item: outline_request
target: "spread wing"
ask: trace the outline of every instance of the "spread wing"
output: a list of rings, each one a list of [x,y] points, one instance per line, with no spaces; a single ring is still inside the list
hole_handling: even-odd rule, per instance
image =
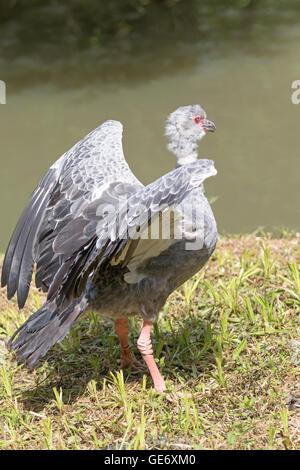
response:
[[[80,296],[85,289],[88,278],[94,278],[101,275],[101,271],[107,263],[114,264],[122,263],[122,267],[127,266],[132,261],[140,243],[140,237],[162,211],[172,210],[177,207],[189,192],[200,186],[205,179],[216,174],[213,161],[209,160],[199,160],[194,163],[182,166],[165,175],[146,187],[140,187],[135,193],[124,199],[122,205],[118,200],[118,206],[114,203],[113,188],[107,193],[106,202],[111,209],[116,208],[115,210],[103,210],[103,198],[97,199],[87,206],[80,216],[67,224],[54,240],[54,250],[64,256],[65,261],[57,273],[47,295],[49,300],[55,298],[57,302],[66,306],[71,299]]]
[[[132,193],[143,186],[132,173],[124,157],[122,147],[122,125],[117,121],[106,121],[76,144],[59,159],[47,172],[32,195],[19,220],[8,246],[3,265],[1,283],[3,288],[7,284],[7,294],[9,299],[17,292],[19,308],[23,307],[26,301],[33,271],[34,263],[38,264],[35,278],[36,286],[47,291],[53,279],[63,260],[63,256],[53,251],[53,242],[60,231],[71,221],[78,218],[84,209],[95,200],[99,200],[104,192],[113,185],[120,194],[123,192]]]

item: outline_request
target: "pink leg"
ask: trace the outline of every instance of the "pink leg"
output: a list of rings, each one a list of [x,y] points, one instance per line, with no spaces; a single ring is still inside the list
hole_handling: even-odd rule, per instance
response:
[[[160,393],[166,390],[166,386],[164,380],[159,371],[156,364],[153,356],[153,352],[151,339],[150,335],[152,326],[152,323],[148,321],[144,321],[143,325],[137,344],[142,356],[146,363],[153,380],[155,390]]]
[[[121,362],[120,369],[122,369],[126,367],[130,367],[134,370],[139,370],[144,369],[144,365],[137,361],[134,356],[131,352],[129,348],[128,341],[128,334],[130,329],[127,318],[120,318],[115,321],[115,329],[118,335],[120,343],[121,358]]]
[[[143,325],[137,344],[142,356],[146,363],[153,380],[154,384],[155,392],[162,393],[166,391],[166,387],[165,382],[159,371],[153,356],[153,352],[151,338],[150,336],[152,327],[152,323],[148,321],[144,321]],[[177,400],[177,398],[183,398],[185,395],[188,398],[193,398],[192,394],[185,394],[181,392],[172,392],[171,394],[167,395],[167,399],[172,402]]]

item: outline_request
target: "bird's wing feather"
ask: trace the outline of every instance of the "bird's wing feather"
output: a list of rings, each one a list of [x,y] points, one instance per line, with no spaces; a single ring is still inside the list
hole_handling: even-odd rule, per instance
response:
[[[151,224],[158,213],[167,208],[178,205],[190,191],[201,185],[205,179],[216,174],[213,161],[209,160],[199,160],[195,162],[176,169],[160,178],[146,187],[140,189],[134,193],[120,206],[111,214],[97,210],[97,204],[102,205],[102,200],[95,200],[88,206],[79,217],[73,220],[59,233],[54,242],[54,250],[65,257],[66,261],[61,267],[53,281],[48,294],[49,299],[57,298],[62,302],[66,302],[81,295],[85,288],[87,280],[90,276],[101,276],[101,267],[107,263],[114,263],[118,258],[122,259],[122,251],[128,248],[128,242],[137,238],[147,225]],[[107,195],[106,201],[110,204],[114,199]],[[126,261],[129,262],[132,256]]]
[[[112,184],[121,183],[130,188],[139,188],[143,186],[133,174],[125,160],[122,148],[122,125],[117,121],[106,121],[76,144],[59,159],[50,169],[43,178],[34,192],[17,225],[9,244],[3,266],[1,283],[3,287],[7,284],[8,298],[12,297],[17,290],[19,307],[23,307],[26,301],[33,270],[34,263],[37,262],[36,285],[47,291],[62,261],[62,257],[53,251],[53,241],[64,226],[72,220],[77,218],[87,205],[95,199],[100,199],[104,190]]]

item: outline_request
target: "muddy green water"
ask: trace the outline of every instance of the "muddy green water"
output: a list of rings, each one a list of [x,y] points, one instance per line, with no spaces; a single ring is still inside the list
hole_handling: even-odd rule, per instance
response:
[[[280,226],[300,230],[299,191],[300,125],[300,105],[291,104],[292,82],[300,78],[300,23],[287,26],[277,26],[276,35],[257,45],[255,40],[247,40],[242,46],[237,42],[223,41],[202,48],[200,53],[195,46],[184,48],[172,66],[164,68],[161,62],[134,64],[124,62],[115,67],[97,65],[94,72],[78,65],[69,77],[60,64],[53,63],[53,68],[39,79],[35,68],[24,59],[16,64],[7,62],[7,69],[0,70],[0,79],[6,78],[7,91],[6,104],[0,106],[0,141],[1,177],[0,192],[1,208],[0,251],[4,250],[20,213],[33,189],[49,166],[65,151],[88,132],[107,119],[120,120],[124,126],[124,147],[125,155],[133,171],[146,184],[173,168],[176,160],[167,150],[164,135],[164,122],[167,114],[180,105],[199,103],[206,109],[209,118],[215,122],[217,129],[215,134],[208,135],[199,145],[199,156],[214,159],[218,175],[205,183],[208,197],[218,196],[213,208],[220,232],[240,233],[254,231],[258,226],[270,230]],[[23,83],[24,70],[29,70]]]

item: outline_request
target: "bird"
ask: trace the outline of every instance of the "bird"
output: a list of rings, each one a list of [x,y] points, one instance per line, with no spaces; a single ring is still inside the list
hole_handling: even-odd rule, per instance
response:
[[[54,163],[42,178],[21,215],[8,245],[2,269],[1,285],[7,288],[7,296],[10,300],[17,292],[18,308],[24,308],[35,267],[35,286],[47,294],[46,302],[17,329],[7,343],[8,349],[15,352],[17,361],[33,369],[53,345],[63,340],[76,320],[87,311],[113,319],[120,344],[120,369],[129,368],[140,370],[148,367],[156,393],[167,393],[167,387],[154,359],[151,337],[152,326],[171,293],[201,269],[211,256],[216,246],[218,235],[216,222],[204,190],[203,181],[217,173],[213,160],[198,158],[198,142],[209,132],[215,131],[216,125],[209,120],[203,107],[198,104],[179,107],[167,117],[165,129],[169,150],[176,156],[177,162],[174,169],[147,185],[143,185],[132,172],[125,159],[122,146],[123,125],[117,120],[107,120],[77,143]],[[144,362],[139,362],[129,348],[129,316],[139,315],[143,322],[137,345]]]

